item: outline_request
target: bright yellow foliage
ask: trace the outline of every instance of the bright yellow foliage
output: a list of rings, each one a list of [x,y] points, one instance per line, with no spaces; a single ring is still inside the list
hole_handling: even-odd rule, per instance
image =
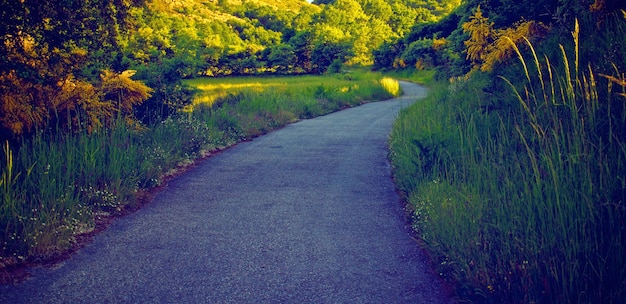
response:
[[[42,91],[42,86],[39,84],[33,84],[24,81],[17,76],[15,71],[9,71],[0,73],[0,90],[2,94],[0,101],[2,102],[0,109],[0,122],[6,128],[15,134],[21,134],[41,124],[46,120],[47,112],[37,93]]]
[[[425,68],[424,60],[421,58],[417,60],[414,66],[416,70],[424,70]]]
[[[85,128],[90,132],[97,128],[102,126],[102,118],[109,116],[111,112],[111,105],[100,101],[99,95],[93,85],[87,82],[76,79],[70,75],[55,87],[43,87],[43,100],[49,113],[49,118],[54,119],[59,126],[71,129],[78,129]],[[46,120],[43,125],[37,127],[45,127]]]
[[[490,23],[487,17],[483,16],[480,6],[478,6],[474,15],[470,17],[470,20],[462,25],[464,32],[469,33],[470,37],[465,43],[467,55],[467,59],[472,61],[474,65],[477,65],[485,60],[486,55],[489,51],[494,39],[493,23]]]
[[[433,49],[436,51],[438,51],[444,48],[448,43],[446,39],[444,38],[436,38],[434,39],[433,40]]]
[[[87,51],[79,48],[70,48],[70,51],[63,51],[56,48],[51,50],[46,46],[37,46],[33,38],[26,35],[22,37],[10,37],[3,42],[10,51],[8,57],[14,62],[31,69],[37,74],[23,77],[17,70],[0,71],[0,124],[12,133],[18,136],[38,130],[59,127],[65,130],[84,130],[91,132],[111,122],[119,115],[127,120],[132,120],[133,107],[141,103],[149,97],[152,90],[144,84],[130,78],[135,72],[129,71],[117,74],[107,70],[102,73],[100,83],[94,85],[86,81],[74,78],[73,72],[81,67],[87,59]]]
[[[133,112],[133,107],[139,105],[148,98],[153,90],[141,82],[130,79],[137,72],[132,70],[128,70],[118,74],[108,70],[104,70],[100,76],[101,80],[99,91],[104,95],[104,99],[109,103],[115,105],[115,110],[125,117],[131,117]]]
[[[466,47],[467,59],[471,60],[474,70],[479,68],[483,71],[491,71],[496,64],[511,58],[514,53],[512,42],[517,45],[523,42],[525,38],[531,38],[538,37],[544,34],[547,28],[545,25],[539,22],[529,21],[519,22],[510,28],[498,29],[493,29],[493,23],[490,23],[487,17],[483,16],[479,6],[470,20],[462,25],[464,32],[469,33],[470,38],[464,42]]]
[[[514,27],[497,30],[494,35],[496,39],[490,48],[490,52],[486,54],[484,61],[481,67],[481,71],[488,71],[492,70],[495,64],[506,60],[512,57],[514,53],[513,47],[511,44],[511,40],[516,46],[524,42],[524,38],[535,37],[541,36],[546,31],[546,26],[541,23],[533,21],[526,21],[515,24]]]

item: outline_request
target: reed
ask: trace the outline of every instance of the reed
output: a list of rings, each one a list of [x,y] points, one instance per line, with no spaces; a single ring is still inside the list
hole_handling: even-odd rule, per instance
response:
[[[402,112],[392,134],[392,160],[398,184],[414,207],[415,225],[428,247],[439,258],[441,273],[460,283],[459,292],[470,299],[512,303],[549,302],[618,302],[626,296],[626,233],[622,228],[626,218],[626,185],[623,174],[626,170],[626,155],[623,124],[625,117],[623,96],[613,90],[615,83],[599,81],[591,66],[580,65],[578,28],[572,33],[574,49],[561,46],[557,66],[548,58],[538,56],[532,44],[526,40],[528,52],[516,49],[523,77],[515,83],[505,78],[516,103],[495,110],[483,105],[482,79],[459,80],[445,88],[435,87],[430,98]]]

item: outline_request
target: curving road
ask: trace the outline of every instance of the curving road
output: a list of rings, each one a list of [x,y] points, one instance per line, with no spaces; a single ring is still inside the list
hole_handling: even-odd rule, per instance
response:
[[[31,278],[18,286],[0,286],[0,303],[447,303],[452,301],[449,292],[429,267],[426,257],[411,238],[405,227],[403,211],[390,176],[391,170],[387,158],[387,139],[397,112],[426,93],[424,87],[402,82],[405,95],[401,98],[369,104],[293,124],[270,134],[238,145],[206,160],[189,172],[173,179],[144,209],[118,220],[70,259],[52,268],[35,269]]]

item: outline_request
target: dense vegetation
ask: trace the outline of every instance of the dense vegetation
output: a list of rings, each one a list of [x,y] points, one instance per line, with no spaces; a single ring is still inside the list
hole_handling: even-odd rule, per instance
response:
[[[30,134],[62,122],[65,128],[76,129],[79,120],[90,116],[89,125],[99,126],[121,111],[129,120],[135,118],[145,123],[155,123],[179,111],[191,102],[192,93],[181,84],[180,79],[201,76],[322,73],[336,71],[344,64],[368,64],[373,62],[372,51],[383,43],[402,36],[414,23],[438,20],[458,5],[459,0],[424,1],[340,0],[317,5],[298,0],[232,0],[210,1],[199,0],[73,1],[56,1],[3,1],[0,28],[3,42],[0,46],[0,85],[5,93],[0,128],[4,138],[14,135]],[[123,77],[128,80],[117,82],[116,94],[111,86],[102,84],[112,77]],[[122,93],[138,97],[132,101],[117,98]],[[136,71],[131,82],[132,73],[120,74],[128,70]],[[142,88],[136,80],[148,86]],[[122,102],[110,103],[111,98]]]
[[[392,96],[380,74],[341,71],[345,63],[371,60],[371,51],[380,41],[372,38],[374,31],[364,30],[381,22],[394,31],[406,30],[412,22],[386,14],[374,18],[378,11],[376,4],[360,10],[363,14],[346,14],[344,9],[359,10],[362,4],[351,0],[317,6],[303,1],[123,1],[69,1],[3,1],[0,22],[0,95],[0,137],[3,147],[0,182],[0,270],[22,262],[49,258],[71,247],[77,235],[91,231],[99,220],[134,207],[144,191],[159,184],[163,177],[183,163],[189,162],[205,153],[257,135],[298,119],[323,114],[362,102]],[[307,74],[328,72],[330,81],[308,78],[299,78],[307,85],[277,90],[281,95],[253,91],[231,92],[210,105],[192,105],[193,95],[197,90],[181,80],[201,76],[288,74]],[[412,18],[421,2],[396,4]],[[443,8],[430,17],[433,21]],[[353,47],[360,38],[361,48]],[[384,32],[390,36],[399,36],[394,32]],[[369,24],[356,26],[356,21]]]
[[[197,159],[241,141],[252,138],[300,119],[309,118],[359,104],[365,101],[386,99],[400,93],[398,83],[374,73],[354,72],[348,75],[322,76],[302,76],[289,79],[273,78],[245,79],[251,83],[261,83],[257,87],[235,90],[214,100],[212,105],[197,104],[193,111],[180,113],[149,127],[130,124],[121,116],[109,126],[92,131],[84,130],[68,134],[61,132],[39,133],[12,146],[7,142],[3,146],[2,174],[0,178],[0,196],[2,200],[0,219],[3,227],[0,269],[29,261],[47,260],[75,246],[77,236],[92,232],[99,223],[105,223],[110,218],[133,210],[141,204],[147,190],[159,185],[166,178]],[[237,79],[218,79],[223,87],[236,83]],[[194,84],[201,89],[206,81],[198,80]]]
[[[0,14],[0,136],[4,157],[0,164],[0,269],[26,261],[48,258],[72,246],[77,235],[91,231],[98,220],[133,208],[145,190],[155,186],[182,163],[295,120],[319,115],[361,102],[390,96],[389,82],[379,74],[362,72],[356,65],[364,65],[396,75],[417,75],[432,87],[430,97],[401,113],[392,133],[391,156],[398,186],[414,209],[414,226],[445,276],[457,285],[458,294],[465,300],[495,302],[618,302],[626,296],[626,151],[626,100],[626,6],[619,0],[317,0],[311,3],[301,0],[116,0],[16,1],[2,0]],[[234,89],[238,76],[252,76],[327,74],[323,76],[298,76],[297,81],[280,80],[279,90]],[[233,86],[228,92],[207,93],[216,80]],[[273,78],[255,79],[262,86]]]
[[[137,30],[123,40],[124,50],[119,61],[119,68],[138,70],[138,79],[145,79],[146,84],[155,90],[153,97],[144,108],[143,119],[151,118],[155,113],[144,113],[165,104],[168,113],[175,112],[189,102],[188,95],[176,80],[201,76],[232,76],[278,74],[318,74],[338,71],[342,64],[371,64],[373,60],[372,51],[381,45],[408,32],[415,22],[436,21],[457,6],[460,0],[448,0],[426,1],[422,0],[400,1],[366,0],[348,0],[326,1],[317,5],[298,0],[286,1],[241,1],[235,0],[213,1],[185,0],[172,1],[154,0],[147,6],[131,10],[130,14],[136,22]]]
[[[376,52],[376,67],[383,69],[417,70],[432,67],[437,71],[429,98],[402,112],[392,132],[391,155],[398,185],[413,208],[414,226],[439,265],[440,272],[456,284],[458,293],[462,298],[478,302],[509,303],[620,303],[626,296],[626,115],[626,78],[626,18],[625,5],[619,1],[521,1],[470,1],[440,22],[415,26],[409,35],[384,46]]]

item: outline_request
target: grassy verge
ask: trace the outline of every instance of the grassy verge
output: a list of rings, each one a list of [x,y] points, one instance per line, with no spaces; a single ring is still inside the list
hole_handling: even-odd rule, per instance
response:
[[[435,82],[434,78],[437,71],[434,69],[417,70],[413,69],[404,69],[406,70],[401,70],[385,72],[385,75],[395,79],[398,79],[429,86],[434,84]]]
[[[269,131],[299,119],[317,116],[368,101],[387,99],[399,93],[396,81],[386,80],[379,74],[358,73],[312,77],[240,79],[230,78],[219,80],[225,87],[237,83],[247,89],[226,90],[227,94],[214,99],[211,104],[198,104],[191,110],[149,127],[137,129],[120,122],[114,128],[99,130],[91,134],[68,134],[40,135],[13,146],[3,143],[0,168],[0,270],[6,270],[29,261],[45,260],[65,252],[75,244],[77,236],[92,231],[99,219],[112,217],[134,209],[142,193],[160,184],[163,178],[208,153]],[[201,89],[203,83],[214,83],[215,80],[202,79],[190,82]],[[273,84],[257,86],[244,84],[257,82]],[[388,88],[395,83],[395,91]]]
[[[562,57],[540,60],[528,44],[529,53],[520,57],[519,77],[514,80],[475,73],[470,79],[432,85],[429,98],[403,111],[392,131],[391,156],[398,185],[413,206],[414,224],[429,249],[438,260],[441,273],[458,283],[461,296],[473,301],[500,303],[569,303],[587,302],[618,303],[626,297],[626,181],[626,119],[623,74],[616,70],[613,77],[595,74],[588,66],[577,63],[578,49],[562,50]]]
[[[378,84],[384,83],[384,78],[381,74],[369,72],[358,69],[358,70],[331,75],[315,75],[276,77],[236,77],[214,78],[198,78],[184,81],[186,84],[199,90],[193,105],[207,104],[211,105],[218,100],[231,96],[246,93],[274,92],[288,94],[306,98],[311,96],[323,94],[337,101],[342,99],[346,102],[354,103],[354,96],[358,101],[359,95],[384,96],[390,93],[398,95],[399,91],[393,92],[386,90],[382,90]],[[299,102],[297,99],[292,102]]]

